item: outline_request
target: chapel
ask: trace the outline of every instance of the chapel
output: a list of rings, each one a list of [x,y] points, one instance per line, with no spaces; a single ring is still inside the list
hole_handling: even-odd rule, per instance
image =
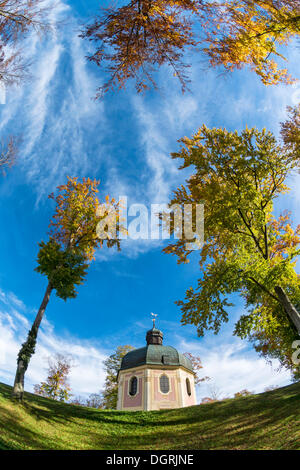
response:
[[[163,333],[155,327],[154,321],[153,328],[146,332],[146,346],[142,348],[132,350],[123,357],[120,368],[118,372],[118,396],[117,409],[130,411],[145,410],[145,411],[177,408],[195,405],[196,401],[194,374],[191,361],[173,347],[163,345]]]

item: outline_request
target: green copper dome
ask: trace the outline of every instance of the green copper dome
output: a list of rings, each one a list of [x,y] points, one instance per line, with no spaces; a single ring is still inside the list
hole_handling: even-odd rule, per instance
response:
[[[163,336],[160,330],[154,328],[148,331],[146,336],[147,342],[147,346],[128,352],[122,359],[120,370],[123,370],[137,367],[143,365],[160,365],[181,366],[193,372],[192,362],[182,354],[177,351],[174,347],[162,345],[162,338]],[[157,337],[160,340],[161,344],[157,344]]]

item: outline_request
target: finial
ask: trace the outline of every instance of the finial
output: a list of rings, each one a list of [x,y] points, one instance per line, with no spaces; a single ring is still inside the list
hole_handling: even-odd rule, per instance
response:
[[[151,312],[151,316],[154,318],[152,318],[153,324],[153,328],[155,328],[155,322],[156,318],[158,315],[159,314],[155,314]]]

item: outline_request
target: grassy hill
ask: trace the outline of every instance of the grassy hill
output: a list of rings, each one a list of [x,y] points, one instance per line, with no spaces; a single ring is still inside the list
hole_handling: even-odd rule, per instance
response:
[[[64,404],[27,393],[23,404],[14,403],[10,399],[11,387],[0,383],[0,449],[94,449],[117,450],[147,449],[151,450],[182,449],[300,449],[300,383],[269,392],[237,399],[230,399],[214,403],[180,409],[149,412],[131,412],[105,411]]]

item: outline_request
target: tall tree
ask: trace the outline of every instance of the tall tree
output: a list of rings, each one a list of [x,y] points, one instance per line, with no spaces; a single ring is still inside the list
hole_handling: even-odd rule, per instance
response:
[[[45,31],[50,29],[50,25],[47,19],[47,14],[50,8],[48,3],[44,0],[0,0],[0,37],[1,41],[0,46],[0,80],[6,84],[20,82],[26,73],[28,64],[25,63],[22,54],[22,49],[20,42],[29,32],[34,30],[41,31]]]
[[[291,135],[287,129],[293,128],[294,138],[288,138],[283,142],[277,142],[273,134],[267,131],[247,128],[239,134],[222,129],[208,129],[204,124],[193,137],[181,139],[182,147],[180,152],[172,154],[174,158],[183,158],[182,169],[192,166],[195,170],[185,185],[177,189],[170,204],[205,204],[205,242],[200,251],[200,267],[201,273],[197,289],[188,288],[185,300],[176,302],[181,306],[183,324],[195,324],[201,337],[207,329],[218,333],[222,323],[228,321],[230,303],[227,295],[238,292],[245,301],[248,313],[241,316],[235,327],[235,334],[243,338],[255,339],[268,352],[275,353],[288,361],[291,369],[298,369],[291,362],[293,341],[300,332],[300,315],[297,308],[300,304],[300,277],[295,270],[296,261],[300,251],[300,225],[293,230],[289,214],[283,214],[276,219],[273,213],[273,204],[275,199],[289,190],[284,180],[299,167],[299,155],[293,142],[298,142],[300,129],[295,120],[285,123],[282,128],[285,136]],[[186,245],[186,237],[183,232],[183,238],[163,249],[167,253],[177,255],[179,262],[187,262],[191,252]],[[298,106],[293,113],[298,116],[300,110]]]
[[[104,389],[102,393],[102,407],[105,409],[116,409],[117,407],[118,388],[117,375],[120,368],[123,357],[130,351],[135,348],[130,345],[125,345],[123,346],[118,346],[115,352],[106,359],[104,363],[106,374]]]
[[[53,289],[58,297],[64,300],[75,298],[77,294],[76,287],[83,283],[90,263],[93,259],[95,251],[98,247],[102,247],[105,242],[108,247],[116,246],[120,247],[119,239],[111,237],[109,232],[107,238],[98,238],[97,229],[99,223],[108,217],[108,204],[110,201],[110,207],[118,208],[114,200],[109,201],[109,196],[106,197],[106,204],[100,204],[97,195],[99,182],[84,178],[80,183],[77,178],[68,178],[67,184],[58,187],[58,195],[51,194],[49,198],[55,201],[56,205],[55,211],[50,223],[49,239],[47,243],[42,241],[39,245],[38,264],[36,271],[46,276],[48,282],[42,302],[27,338],[19,352],[17,362],[17,368],[13,392],[13,397],[22,399],[24,390],[24,377],[31,357],[35,350],[36,341],[39,328]],[[104,226],[102,230],[107,231],[108,227]]]
[[[128,4],[118,8],[102,9],[92,22],[83,29],[81,36],[93,42],[96,46],[95,52],[87,58],[98,65],[103,65],[109,76],[108,81],[98,89],[97,98],[113,87],[122,88],[128,79],[134,79],[138,92],[155,85],[154,74],[159,67],[166,64],[171,66],[176,77],[180,80],[182,91],[186,90],[189,80],[185,70],[189,66],[184,60],[184,53],[189,49],[201,50],[208,58],[211,66],[223,66],[227,71],[247,65],[258,74],[264,84],[293,83],[286,69],[279,69],[276,59],[284,59],[281,49],[299,35],[300,27],[300,0],[179,0],[131,0]]]
[[[54,359],[48,358],[48,375],[46,380],[34,386],[34,393],[38,395],[60,401],[65,402],[69,401],[72,395],[71,390],[68,379],[72,364],[71,358],[61,354],[57,354]]]

